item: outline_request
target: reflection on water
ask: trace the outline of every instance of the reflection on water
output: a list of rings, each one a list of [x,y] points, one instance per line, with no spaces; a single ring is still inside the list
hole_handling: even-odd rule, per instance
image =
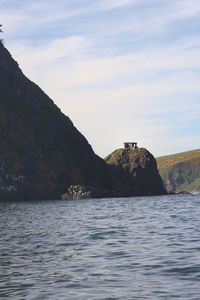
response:
[[[0,202],[0,298],[7,299],[90,299],[188,299],[199,299],[200,291],[200,238],[200,195],[173,195],[157,197],[144,197],[121,199],[110,199],[71,201],[17,202]]]

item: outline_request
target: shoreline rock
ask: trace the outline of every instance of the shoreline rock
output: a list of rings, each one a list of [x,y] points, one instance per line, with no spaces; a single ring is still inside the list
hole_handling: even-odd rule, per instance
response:
[[[99,198],[103,198],[118,197],[122,196],[120,192],[106,189],[103,189],[98,187],[87,185],[72,185],[68,188],[67,193],[61,195],[61,199],[64,200],[77,200],[84,199]]]

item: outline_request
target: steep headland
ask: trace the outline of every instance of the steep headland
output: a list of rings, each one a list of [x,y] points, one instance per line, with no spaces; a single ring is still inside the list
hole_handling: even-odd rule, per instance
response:
[[[159,171],[164,183],[164,185],[168,191],[172,191],[176,192],[182,190],[192,191],[193,190],[200,190],[200,149],[196,150],[180,153],[174,154],[166,156],[159,157],[156,159],[157,161]]]
[[[83,135],[76,129],[71,121],[38,86],[29,80],[23,73],[4,45],[0,41],[0,199],[23,199],[27,200],[44,199],[52,199],[67,198],[67,189],[71,198],[124,196],[165,194],[157,169],[155,160],[151,154],[145,149],[130,150],[122,149],[116,151],[104,160],[97,156]]]
[[[162,180],[158,172],[157,167],[156,160],[150,152],[143,148],[136,148],[134,149],[118,149],[116,150],[105,158],[106,163],[111,166],[114,175],[116,180],[116,183],[120,190],[127,196],[132,195],[156,195],[167,194],[163,186]]]
[[[0,199],[58,199],[62,193],[66,191],[67,187],[73,184],[88,184],[98,186],[104,188],[108,188],[112,183],[106,163],[95,154],[85,138],[74,126],[70,119],[66,117],[47,95],[35,84],[26,78],[3,44],[0,41]]]

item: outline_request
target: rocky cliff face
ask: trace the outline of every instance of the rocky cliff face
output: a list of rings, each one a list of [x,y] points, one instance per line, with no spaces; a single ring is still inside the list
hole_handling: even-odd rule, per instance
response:
[[[164,185],[168,191],[172,191],[177,192],[185,190],[188,191],[195,191],[193,190],[200,191],[200,149],[179,153],[174,154],[157,158],[157,162],[159,171],[164,183]]]
[[[67,190],[71,199],[78,193],[80,198],[86,194],[95,197],[104,197],[138,195],[153,195],[165,193],[158,174],[155,161],[151,154],[145,149],[138,149],[133,152],[126,150],[117,150],[106,158],[106,162],[95,154],[85,138],[74,126],[70,119],[66,117],[47,95],[35,84],[26,78],[3,44],[0,41],[0,199],[23,199],[27,200],[40,199],[59,199],[64,193],[64,200]]]
[[[112,184],[112,180],[109,176],[108,167],[102,159],[95,155],[91,147],[83,136],[73,125],[70,119],[66,117],[47,95],[35,84],[26,78],[3,44],[0,41],[0,199],[58,199],[66,190],[71,184],[87,184],[107,188]]]
[[[117,185],[122,193],[127,196],[136,195],[158,195],[167,194],[163,186],[161,178],[158,172],[157,167],[156,160],[150,152],[143,148],[138,148],[133,150],[127,149],[119,149],[115,151],[109,155],[105,158],[106,163],[110,165],[114,174],[116,179]]]

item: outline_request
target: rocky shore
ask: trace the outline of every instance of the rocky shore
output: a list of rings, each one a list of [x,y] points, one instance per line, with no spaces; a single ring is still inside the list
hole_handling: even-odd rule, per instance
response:
[[[111,190],[98,188],[99,187],[80,185],[73,185],[69,187],[67,193],[61,195],[61,199],[64,200],[72,200],[98,198],[102,198],[119,197],[123,195],[119,192]]]

